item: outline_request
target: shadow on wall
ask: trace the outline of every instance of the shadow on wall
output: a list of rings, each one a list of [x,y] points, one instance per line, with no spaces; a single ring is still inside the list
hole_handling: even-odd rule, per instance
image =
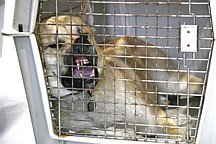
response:
[[[8,96],[1,96],[0,101],[0,132],[0,136],[5,133],[5,131],[12,127],[18,120],[22,115],[19,114],[23,114],[26,110],[26,104],[24,102],[20,102],[16,100],[8,100]],[[5,102],[7,99],[7,103]]]

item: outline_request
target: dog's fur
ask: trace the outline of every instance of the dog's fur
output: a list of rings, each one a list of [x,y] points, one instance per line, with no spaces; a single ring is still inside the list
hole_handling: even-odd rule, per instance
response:
[[[128,128],[132,128],[136,127],[136,131],[141,132],[156,132],[161,131],[161,126],[164,133],[176,135],[184,136],[184,129],[177,128],[176,122],[164,112],[161,107],[157,106],[157,97],[155,93],[155,85],[151,82],[155,77],[157,72],[157,80],[164,81],[184,82],[179,84],[174,83],[158,84],[157,91],[163,91],[167,90],[172,93],[185,93],[187,89],[187,74],[168,71],[168,69],[176,69],[172,61],[168,59],[166,55],[162,51],[135,37],[124,37],[104,42],[105,45],[98,47],[94,39],[94,30],[88,25],[92,25],[93,19],[91,15],[83,17],[79,14],[75,16],[67,16],[51,17],[43,21],[46,25],[41,25],[40,30],[40,40],[42,44],[42,50],[45,61],[47,73],[49,76],[48,81],[51,88],[51,96],[56,97],[61,97],[71,95],[76,100],[76,94],[85,89],[90,89],[93,101],[94,101],[93,112],[73,113],[73,117],[77,119],[86,119],[90,120],[89,122],[79,121],[70,122],[71,127],[73,125],[75,132],[93,127],[113,127],[115,122],[128,124]],[[84,76],[76,76],[83,73],[78,72],[77,67],[84,59],[88,59],[88,64],[80,67],[83,72]],[[200,85],[194,84],[190,86],[190,92],[199,93],[201,88]],[[141,126],[129,125],[135,122],[137,124],[160,125],[156,128]],[[190,76],[190,82],[201,82],[200,79],[194,76]],[[85,11],[91,12],[90,5],[86,3]],[[85,67],[92,72],[91,75],[87,74]],[[154,71],[154,69],[165,69],[165,71]],[[165,59],[155,59],[156,55]],[[55,26],[58,20],[58,27]],[[93,133],[93,131],[87,131]]]

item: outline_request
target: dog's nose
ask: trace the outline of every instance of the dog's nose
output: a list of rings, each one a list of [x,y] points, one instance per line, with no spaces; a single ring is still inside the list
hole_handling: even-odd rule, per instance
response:
[[[90,44],[90,42],[88,40],[88,36],[86,35],[82,35],[73,42],[75,43],[85,43]]]
[[[83,35],[81,36],[74,41],[74,43],[73,50],[74,54],[81,54],[87,52],[88,50],[91,46],[90,42],[88,40],[88,36],[87,35]]]

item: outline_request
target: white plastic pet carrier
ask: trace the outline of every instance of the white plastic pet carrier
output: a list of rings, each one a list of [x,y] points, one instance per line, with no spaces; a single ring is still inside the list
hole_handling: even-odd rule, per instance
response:
[[[214,34],[216,25],[216,4],[215,0],[99,0],[18,0],[14,1],[6,1],[5,10],[10,9],[13,13],[13,20],[9,23],[8,27],[4,27],[1,32],[5,36],[13,36],[17,52],[23,78],[35,136],[36,142],[40,144],[75,143],[182,143],[211,144],[216,143],[216,115],[214,111],[216,107],[215,88],[216,59],[215,40]],[[105,98],[99,101],[94,100],[95,95],[91,95],[91,90],[94,86],[89,89],[83,87],[74,92],[75,87],[62,87],[62,79],[65,78],[60,73],[61,69],[59,60],[62,56],[55,52],[56,63],[47,63],[46,59],[51,53],[43,52],[43,46],[50,44],[53,35],[56,44],[48,46],[51,48],[57,47],[57,49],[66,44],[73,45],[77,39],[67,44],[64,40],[57,38],[61,35],[74,37],[74,33],[72,27],[82,27],[86,23],[78,24],[72,23],[74,16],[84,9],[86,3],[90,4],[91,9],[85,13],[81,13],[82,16],[90,15],[95,19],[89,28],[95,30],[91,35],[96,39],[97,45],[106,49],[109,44],[107,40],[116,39],[110,46],[116,49],[119,45],[123,47],[146,47],[155,51],[154,56],[144,57],[135,52],[134,59],[146,59],[146,65],[149,65],[148,60],[156,60],[155,66],[144,68],[130,68],[137,71],[154,73],[151,76],[141,80],[141,82],[153,84],[153,90],[149,91],[145,91],[145,94],[154,95],[157,99],[155,103],[147,103],[148,106],[153,106],[152,110],[161,107],[166,114],[164,118],[168,122],[171,118],[177,124],[173,126],[148,123],[140,123],[138,119],[144,119],[148,117],[155,119],[160,119],[158,115],[141,114],[136,111],[138,107],[146,107],[136,103],[136,95],[132,102],[125,101],[125,105],[118,105],[118,95],[127,97],[128,93],[143,93],[143,91],[136,91],[136,85],[134,91],[127,91],[126,85],[122,85],[124,95],[114,89],[111,93],[113,94],[114,103]],[[77,127],[82,123],[90,121],[94,118],[85,119],[89,113],[96,113],[95,109],[102,100],[104,105],[109,102],[113,106],[114,112],[111,116],[113,120],[110,125],[106,121],[110,115],[106,110],[106,106],[96,115],[102,115],[97,124],[77,130]],[[151,46],[123,44],[115,43],[119,37],[135,37],[135,41],[143,40],[151,44]],[[72,17],[71,23],[67,23],[61,22],[55,20],[54,23],[46,23],[46,19],[53,16],[58,18],[62,15]],[[171,127],[185,132],[183,136],[177,133],[172,135],[168,131]],[[179,84],[187,85],[186,89],[182,91],[177,87],[174,92],[170,87],[173,83],[174,87]],[[161,67],[159,63],[161,61],[171,61],[175,64],[174,68],[169,66],[168,62],[165,67]],[[61,25],[70,27],[71,31],[61,34],[59,31]],[[90,62],[82,58],[77,65],[81,68]],[[127,83],[131,79],[121,78],[113,74],[115,81],[121,80]],[[124,64],[120,67],[114,62],[112,69],[121,69],[125,71]],[[43,31],[45,26],[53,26],[53,34],[49,31]],[[193,92],[192,85],[200,85],[199,92]],[[169,72],[177,73],[173,81],[169,79]],[[199,81],[191,81],[190,76],[192,75],[199,78]],[[185,77],[185,81],[180,81],[180,73],[184,73]],[[148,130],[158,128],[166,129],[162,132]],[[131,57],[123,54],[125,64]],[[60,96],[65,89],[70,94],[66,96]],[[78,68],[75,69],[79,78],[83,78],[83,73],[78,73]],[[133,120],[127,122],[126,120],[129,115],[133,115]],[[95,81],[94,85],[104,78],[99,76]],[[57,68],[56,72],[49,73],[50,68]],[[121,116],[125,118],[125,121],[116,120]],[[103,94],[108,93],[107,89],[103,88]],[[115,59],[120,57],[114,54],[111,56]],[[115,110],[120,108],[119,107],[123,109],[121,113]],[[127,107],[129,107],[134,113],[129,113]],[[109,85],[110,79],[104,81]],[[163,77],[160,76],[164,73],[168,74]],[[164,53],[164,56],[159,55],[160,52]],[[74,97],[80,100],[73,100]],[[44,44],[45,37],[47,39]],[[66,53],[72,57],[70,53]]]

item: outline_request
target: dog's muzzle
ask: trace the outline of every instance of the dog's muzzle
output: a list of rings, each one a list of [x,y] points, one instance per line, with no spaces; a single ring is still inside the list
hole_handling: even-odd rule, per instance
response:
[[[80,88],[91,88],[95,86],[96,82],[95,78],[99,77],[98,76],[98,72],[96,67],[95,69],[95,67],[97,63],[97,55],[96,50],[93,46],[88,40],[88,36],[86,35],[82,36],[81,36],[75,40],[71,48],[71,49],[68,50],[66,55],[64,57],[64,64],[68,69],[65,75],[68,78],[62,78],[62,83],[65,87]]]

